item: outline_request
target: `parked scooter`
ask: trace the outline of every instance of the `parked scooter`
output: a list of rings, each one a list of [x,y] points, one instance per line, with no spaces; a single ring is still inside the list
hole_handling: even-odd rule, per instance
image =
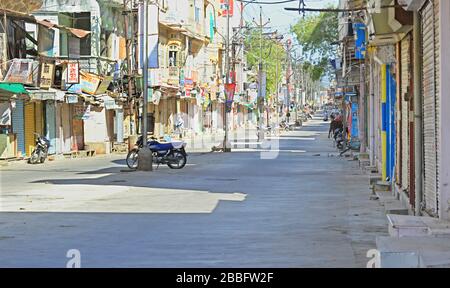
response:
[[[186,165],[187,161],[187,154],[185,150],[186,142],[180,141],[174,141],[163,143],[158,142],[156,138],[151,137],[151,141],[147,141],[147,146],[151,150],[153,158],[153,162],[159,166],[161,164],[166,164],[169,168],[174,169],[182,169]],[[129,152],[126,159],[126,163],[130,169],[136,169],[138,166],[138,157],[139,151],[143,146],[143,138],[141,135],[136,142],[136,147]]]
[[[50,141],[43,136],[37,133],[33,133],[37,136],[36,141],[36,145],[29,159],[28,158],[28,163],[31,164],[44,163],[48,155],[48,151],[50,147]]]

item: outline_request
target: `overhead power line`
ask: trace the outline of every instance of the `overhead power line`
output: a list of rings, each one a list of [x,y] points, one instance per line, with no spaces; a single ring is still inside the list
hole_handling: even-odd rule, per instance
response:
[[[237,0],[238,2],[247,3],[257,4],[264,5],[270,5],[283,4],[287,3],[296,2],[300,0],[288,0],[270,1],[261,1],[243,0]]]

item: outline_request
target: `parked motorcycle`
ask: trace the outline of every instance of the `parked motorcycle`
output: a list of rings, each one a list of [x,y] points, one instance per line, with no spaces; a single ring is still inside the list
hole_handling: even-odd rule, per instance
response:
[[[271,126],[264,126],[263,129],[264,135],[267,136],[271,136],[274,132]],[[262,129],[258,126],[257,125],[257,130],[256,135],[258,139],[259,137],[260,129]]]
[[[31,164],[44,163],[48,155],[48,151],[50,147],[50,141],[43,136],[37,133],[33,133],[37,136],[36,140],[36,144],[34,149],[29,159],[28,158],[28,163]]]
[[[334,140],[336,144],[336,147],[340,150],[342,150],[344,147],[344,143],[343,130],[341,127],[340,129],[336,129],[334,132]]]
[[[175,141],[164,143],[158,142],[156,138],[152,137],[151,140],[147,141],[147,147],[151,150],[153,158],[153,163],[158,165],[162,164],[166,164],[169,168],[174,169],[182,169],[186,165],[187,161],[187,154],[185,150],[186,143],[182,141]],[[127,166],[131,169],[136,169],[138,166],[138,162],[139,150],[143,147],[144,143],[142,135],[137,140],[135,147],[128,154],[126,160]]]
[[[291,126],[286,122],[288,121],[283,120],[280,124],[280,128],[286,131],[290,131],[292,130]]]

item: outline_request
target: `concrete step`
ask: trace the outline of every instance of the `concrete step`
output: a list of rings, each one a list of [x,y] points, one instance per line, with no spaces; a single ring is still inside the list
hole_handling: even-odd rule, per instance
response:
[[[369,154],[367,153],[360,153],[358,156],[359,160],[366,160],[370,162],[369,158]]]
[[[378,173],[378,168],[375,166],[367,166],[363,168],[365,169],[364,170],[369,173],[371,174]],[[381,180],[381,175],[380,178]]]
[[[387,191],[385,192],[391,191],[391,184],[390,182],[382,181],[376,181],[378,182],[374,183],[374,190],[377,191]]]
[[[382,205],[387,202],[394,202],[398,200],[395,196],[393,196],[391,192],[387,192],[377,191],[375,194]]]
[[[383,236],[381,237],[377,237],[376,241],[377,249],[379,252],[380,259],[379,263],[381,268],[421,268],[444,267],[450,267],[450,238],[439,238],[426,236],[424,237],[404,237],[400,238]]]
[[[362,170],[363,169],[368,166],[370,166],[370,160],[361,160],[360,158],[359,162],[359,166]]]
[[[388,214],[403,215],[407,215],[409,214],[409,210],[398,200],[394,200],[396,201],[386,201],[384,204],[385,211],[386,215]]]
[[[372,189],[373,187],[377,182],[381,181],[381,175],[375,174],[377,175],[370,175],[369,178],[369,185]]]
[[[388,223],[388,227],[390,236],[395,237],[406,237],[410,236],[421,237],[430,235],[429,228],[431,226],[437,225],[439,223],[439,219],[428,217],[424,217],[405,215],[401,215],[387,214]]]
[[[444,238],[450,238],[450,222],[446,221],[442,221],[436,218],[415,216],[403,215],[398,215],[388,214],[387,217],[388,221],[388,225],[389,235],[393,237],[424,237],[426,236]]]

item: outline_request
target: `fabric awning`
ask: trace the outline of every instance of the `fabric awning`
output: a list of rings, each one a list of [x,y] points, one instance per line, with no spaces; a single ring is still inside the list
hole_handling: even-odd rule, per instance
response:
[[[22,83],[13,83],[4,82],[0,83],[0,93],[4,93],[17,94],[21,95],[22,94],[29,94],[29,92],[27,91]]]
[[[54,23],[46,19],[43,20],[36,20],[36,23],[44,26],[47,28],[51,29],[52,28],[56,28],[70,33],[78,38],[83,38],[92,32],[80,29],[68,27]]]
[[[38,24],[42,25],[47,28],[50,29],[54,28],[66,31],[78,38],[83,38],[87,36],[87,35],[91,33],[90,31],[74,28],[68,27],[54,23],[50,21],[45,19],[41,20],[36,19],[33,15],[17,11],[7,9],[0,7],[0,14],[3,14],[14,19],[22,20],[29,23]]]

